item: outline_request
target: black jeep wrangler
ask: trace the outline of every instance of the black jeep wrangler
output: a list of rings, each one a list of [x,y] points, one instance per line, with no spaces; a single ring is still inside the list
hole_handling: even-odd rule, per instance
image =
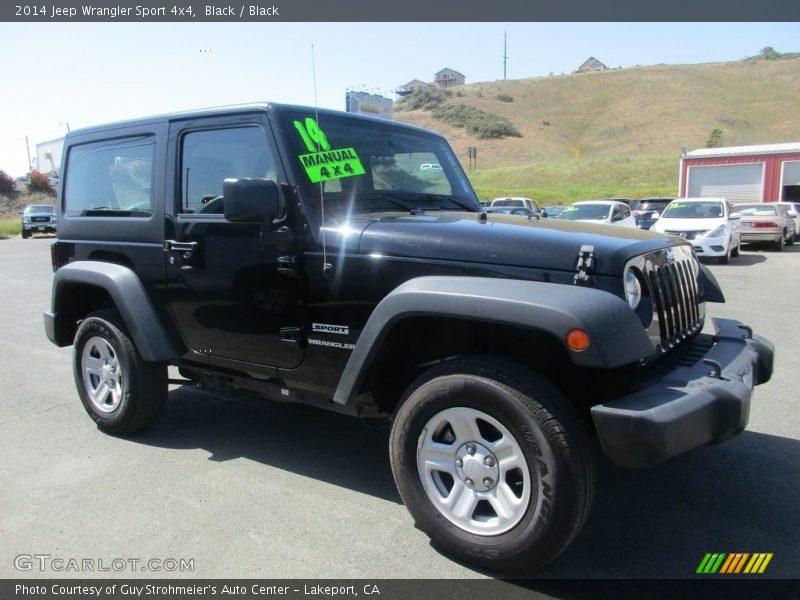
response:
[[[54,275],[51,309],[44,314],[47,336],[58,346],[74,345],[74,377],[83,406],[103,432],[129,435],[151,425],[167,401],[169,364],[195,385],[222,386],[273,400],[306,403],[367,418],[391,418],[390,455],[396,486],[417,524],[440,549],[483,568],[526,572],[557,557],[578,533],[590,510],[595,484],[592,436],[615,465],[648,467],[692,449],[731,438],[747,425],[752,388],[771,378],[774,347],[737,321],[715,320],[714,334],[703,334],[705,301],[724,301],[716,282],[685,240],[638,230],[483,212],[454,152],[440,135],[387,120],[270,103],[168,115],[71,132],[66,139],[59,202],[59,239],[52,247]]]

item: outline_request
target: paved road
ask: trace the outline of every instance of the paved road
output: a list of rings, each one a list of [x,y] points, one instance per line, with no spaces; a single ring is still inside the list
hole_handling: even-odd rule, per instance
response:
[[[463,578],[487,576],[439,555],[416,529],[395,491],[388,463],[386,433],[353,419],[304,408],[232,402],[188,389],[172,389],[166,414],[152,431],[128,440],[100,434],[81,408],[72,381],[70,349],[56,349],[44,337],[41,313],[50,300],[49,239],[0,240],[0,528],[0,577],[93,575],[71,572],[17,571],[14,557],[39,553],[65,559],[90,559],[108,568],[113,559],[194,559],[193,573],[120,571],[117,576],[274,577],[354,577]],[[729,297],[726,305],[709,305],[709,314],[741,319],[777,344],[777,371],[772,381],[756,390],[748,431],[728,443],[698,451],[651,470],[640,472],[616,469],[600,458],[598,495],[590,519],[566,555],[536,576],[551,578],[689,578],[706,552],[774,552],[765,577],[800,577],[800,510],[800,421],[796,402],[800,392],[800,311],[800,247],[790,248],[782,253],[747,251],[730,266],[711,266]]]

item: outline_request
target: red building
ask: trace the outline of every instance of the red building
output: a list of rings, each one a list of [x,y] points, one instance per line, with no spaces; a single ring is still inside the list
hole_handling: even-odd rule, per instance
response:
[[[679,172],[679,196],[684,197],[724,197],[733,202],[745,202],[800,201],[800,143],[779,144],[699,149],[687,153],[681,157]]]

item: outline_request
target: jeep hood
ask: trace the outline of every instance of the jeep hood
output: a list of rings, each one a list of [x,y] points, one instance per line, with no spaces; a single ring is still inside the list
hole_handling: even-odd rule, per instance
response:
[[[619,276],[626,261],[631,257],[672,245],[683,243],[672,237],[647,231],[610,225],[561,221],[554,219],[530,219],[521,216],[490,213],[484,219],[477,213],[431,211],[420,214],[398,213],[380,213],[354,216],[346,220],[329,222],[325,230],[326,243],[330,251],[491,265],[490,264],[553,270],[574,271],[581,247],[591,245],[597,262],[596,273]]]

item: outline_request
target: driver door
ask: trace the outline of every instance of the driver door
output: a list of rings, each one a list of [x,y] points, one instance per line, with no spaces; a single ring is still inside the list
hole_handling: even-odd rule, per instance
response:
[[[260,241],[260,223],[233,223],[225,220],[223,213],[222,185],[225,178],[257,177],[279,181],[279,166],[267,124],[254,120],[206,120],[190,123],[172,123],[170,132],[171,152],[180,176],[175,178],[173,198],[174,211],[167,220],[165,241],[168,307],[190,352],[188,358],[241,369],[245,363],[273,368],[294,368],[302,362],[303,355],[298,336],[288,334],[299,329],[303,316],[298,279],[278,273],[278,260],[285,252]]]

